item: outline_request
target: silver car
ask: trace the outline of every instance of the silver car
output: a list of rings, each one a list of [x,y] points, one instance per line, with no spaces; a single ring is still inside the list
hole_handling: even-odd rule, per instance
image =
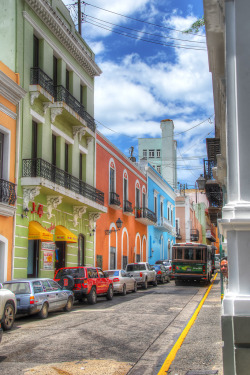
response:
[[[17,314],[33,314],[38,313],[39,317],[44,319],[48,317],[48,312],[57,310],[62,309],[67,312],[72,310],[73,304],[73,292],[69,290],[64,290],[58,283],[51,279],[45,278],[37,278],[33,279],[20,279],[4,282],[4,288],[8,289],[14,293],[16,297],[17,303]]]
[[[4,285],[0,284],[0,338],[1,340],[2,332],[2,328],[5,330],[10,330],[13,326],[15,319],[15,317],[17,306],[15,294],[14,295],[11,291],[7,289],[3,289],[3,286]]]
[[[137,292],[137,283],[135,279],[122,269],[117,269],[119,270],[109,270],[105,271],[105,274],[107,274],[108,278],[112,280],[113,282],[113,286],[114,292],[121,293],[124,295],[129,291]]]

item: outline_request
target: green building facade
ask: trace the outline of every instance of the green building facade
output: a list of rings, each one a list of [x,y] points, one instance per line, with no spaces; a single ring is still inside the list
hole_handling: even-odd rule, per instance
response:
[[[28,92],[20,105],[18,129],[18,158],[15,165],[18,170],[16,219],[12,278],[41,277],[53,277],[55,269],[63,266],[94,265],[95,253],[95,223],[101,213],[106,213],[103,193],[95,188],[95,148],[94,95],[94,78],[102,73],[94,61],[95,56],[76,30],[68,10],[60,0],[3,0],[1,4],[2,10],[0,14],[0,60],[20,75],[21,86]]]

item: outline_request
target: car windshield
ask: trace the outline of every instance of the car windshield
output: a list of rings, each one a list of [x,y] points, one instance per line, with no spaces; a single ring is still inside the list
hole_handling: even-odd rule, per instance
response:
[[[111,276],[119,276],[119,271],[105,271],[105,274],[106,272],[109,276],[113,277]]]
[[[17,282],[13,283],[4,283],[4,288],[8,289],[14,293],[15,295],[20,294],[30,294],[30,284],[27,282]]]
[[[58,271],[56,275],[56,279],[59,279],[64,276],[69,275],[75,277],[83,275],[84,278],[84,269],[75,268],[71,268],[69,269],[62,269]]]
[[[153,266],[155,270],[157,270],[161,269],[160,265],[155,265]]]
[[[139,271],[146,270],[146,265],[144,264],[130,264],[129,266],[128,264],[126,269],[129,273],[129,271]]]

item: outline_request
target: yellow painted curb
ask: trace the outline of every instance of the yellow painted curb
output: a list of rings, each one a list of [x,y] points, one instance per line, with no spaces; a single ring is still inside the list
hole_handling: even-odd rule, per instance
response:
[[[158,375],[166,375],[168,370],[183,342],[194,322],[201,309],[201,308],[205,301],[211,289],[216,278],[218,273],[216,273],[212,282],[198,306],[193,315],[184,329],[167,357],[164,362],[159,372],[158,371]]]

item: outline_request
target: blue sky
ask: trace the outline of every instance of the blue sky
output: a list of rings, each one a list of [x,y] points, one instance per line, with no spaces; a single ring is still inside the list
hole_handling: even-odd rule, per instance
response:
[[[203,171],[203,158],[206,158],[206,147],[205,138],[214,136],[214,116],[211,73],[209,73],[208,62],[204,33],[204,28],[199,31],[200,36],[187,34],[180,32],[189,28],[191,24],[203,15],[203,0],[111,0],[89,0],[81,7],[85,15],[82,27],[82,36],[96,54],[96,61],[103,73],[95,81],[95,117],[99,130],[125,154],[129,157],[129,149],[132,145],[135,149],[134,155],[138,156],[138,137],[161,137],[160,121],[164,119],[173,119],[175,127],[175,137],[178,147],[177,153],[178,167],[177,174],[179,182],[186,183],[191,187]],[[118,33],[126,33],[133,34],[133,38],[126,37]],[[149,39],[155,43],[147,43],[141,39]],[[71,4],[75,1],[63,0],[67,4]],[[174,44],[172,47],[161,44]]]

